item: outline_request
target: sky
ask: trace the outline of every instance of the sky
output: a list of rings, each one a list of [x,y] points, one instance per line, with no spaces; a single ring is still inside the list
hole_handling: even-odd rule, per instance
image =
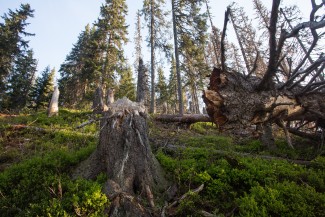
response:
[[[10,10],[14,10],[19,8],[20,4],[25,3],[29,3],[34,10],[34,18],[27,19],[30,24],[26,29],[28,33],[33,33],[36,35],[28,38],[30,47],[34,50],[34,56],[38,61],[38,71],[40,72],[48,66],[53,67],[58,71],[60,67],[76,42],[77,42],[78,36],[87,24],[93,24],[99,16],[100,7],[106,0],[0,0],[0,15],[2,16]],[[129,11],[126,21],[129,26],[129,37],[130,41],[124,49],[130,64],[134,64],[132,55],[134,51],[134,46],[132,42],[134,34],[136,15],[137,10],[142,8],[142,0],[126,0]],[[213,17],[213,24],[222,30],[223,26],[224,14],[227,6],[235,0],[210,0],[211,13]],[[307,18],[311,8],[309,0],[282,0],[287,4],[297,4]],[[255,16],[252,10],[252,2],[249,0],[237,0],[236,2],[244,8],[250,18],[254,18]],[[148,52],[148,48],[144,47],[144,60],[149,62],[150,58]],[[271,0],[263,1],[269,8],[271,5]],[[228,38],[232,36],[231,29],[227,32]],[[148,31],[144,28],[143,33]],[[0,22],[4,21],[0,18]]]

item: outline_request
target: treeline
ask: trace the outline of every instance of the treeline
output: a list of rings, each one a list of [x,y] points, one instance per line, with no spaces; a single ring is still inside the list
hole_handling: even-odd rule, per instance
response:
[[[136,30],[133,41],[135,46],[135,59],[133,71],[124,54],[122,45],[128,42],[127,35],[127,27],[125,20],[127,13],[127,6],[124,1],[106,1],[101,8],[100,16],[93,26],[88,25],[81,33],[76,43],[59,70],[61,77],[59,81],[62,102],[69,107],[81,107],[89,105],[97,87],[101,87],[106,94],[108,88],[115,88],[116,98],[126,96],[132,100],[136,98],[135,82],[133,77],[138,77],[140,73],[144,73],[145,83],[138,84],[145,92],[145,102],[151,113],[155,113],[157,108],[161,110],[163,105],[167,105],[169,112],[179,112],[180,108],[179,102],[183,97],[186,103],[185,107],[195,113],[199,113],[199,102],[200,92],[203,88],[204,79],[210,73],[209,66],[214,65],[207,58],[207,46],[208,36],[207,13],[201,10],[204,1],[189,1],[179,0],[171,2],[175,7],[173,12],[166,10],[168,4],[163,0],[152,1],[144,0],[142,9],[137,12],[136,21]],[[144,57],[142,49],[145,42],[150,51],[150,57]],[[176,57],[173,50],[173,34],[180,55]],[[145,40],[143,40],[144,28],[147,32]],[[176,32],[171,31],[174,23]],[[147,61],[151,63],[147,65],[141,65]],[[165,66],[169,69],[169,73],[165,72]],[[170,78],[165,78],[168,73]],[[181,72],[180,76],[176,75]]]
[[[128,10],[125,0],[106,0],[101,7],[99,16],[93,25],[87,25],[80,34],[72,49],[59,69],[60,76],[58,82],[60,93],[60,104],[66,107],[75,108],[90,108],[95,91],[99,86],[107,99],[107,89],[115,89],[115,98],[126,96],[132,100],[136,100],[140,89],[145,92],[145,102],[151,113],[161,112],[163,104],[170,113],[181,113],[185,112],[200,113],[200,103],[201,93],[205,86],[205,79],[211,72],[213,66],[223,67],[240,72],[246,77],[251,76],[261,77],[266,73],[270,50],[264,41],[269,41],[269,35],[270,13],[260,0],[253,0],[254,9],[256,13],[256,20],[259,24],[258,31],[254,28],[253,21],[249,19],[242,8],[235,4],[229,6],[229,15],[233,30],[237,39],[237,43],[232,43],[222,37],[223,31],[214,26],[208,0],[172,0],[171,2],[163,0],[143,0],[143,8],[137,12],[135,26],[136,31],[133,40],[135,48],[135,60],[131,65],[124,52],[123,48],[128,41],[128,26],[125,20]],[[25,38],[33,34],[25,33],[26,20],[33,15],[33,11],[27,3],[16,11],[11,11],[4,15],[4,21],[1,25],[0,95],[1,109],[13,109],[20,110],[26,107],[41,108],[39,101],[47,102],[48,98],[35,95],[38,83],[35,77],[37,62],[33,57],[33,52]],[[280,72],[279,80],[285,80],[290,74],[291,69],[298,66],[306,51],[305,47],[313,37],[307,32],[283,44],[281,53]],[[301,15],[297,7],[284,7],[279,14],[280,18],[278,22],[277,28],[290,28],[300,22]],[[53,89],[53,70],[46,68],[39,79],[44,80],[48,77],[49,90]],[[150,56],[143,56],[143,46],[150,48]],[[321,54],[314,51],[307,56],[316,56]],[[36,100],[37,96],[43,100]],[[209,26],[213,29],[209,32]],[[311,57],[307,60],[313,61]],[[274,37],[279,38],[280,34]]]

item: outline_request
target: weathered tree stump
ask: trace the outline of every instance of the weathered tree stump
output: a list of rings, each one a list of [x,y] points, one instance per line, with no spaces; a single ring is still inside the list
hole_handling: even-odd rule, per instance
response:
[[[132,102],[126,98],[117,100],[115,103],[109,105],[108,109],[101,121],[100,126],[100,139],[98,147],[92,155],[78,167],[73,176],[81,176],[85,178],[95,178],[100,172],[104,172],[108,175],[108,180],[103,190],[108,196],[112,203],[109,213],[110,216],[150,216],[150,212],[142,204],[139,200],[145,200],[152,210],[155,206],[153,194],[161,188],[165,188],[165,183],[159,163],[155,158],[151,150],[149,143],[145,109],[143,105],[138,103]]]
[[[51,117],[55,115],[58,115],[59,110],[58,106],[59,94],[59,90],[57,86],[55,86],[52,96],[48,109],[48,117]]]

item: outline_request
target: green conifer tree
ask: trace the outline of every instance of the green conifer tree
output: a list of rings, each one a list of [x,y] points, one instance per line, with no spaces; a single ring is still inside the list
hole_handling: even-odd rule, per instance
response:
[[[118,68],[124,61],[124,57],[122,45],[128,42],[127,35],[127,27],[125,18],[127,14],[127,6],[124,0],[106,0],[104,5],[101,6],[100,12],[100,16],[96,24],[97,30],[95,36],[96,44],[98,49],[100,53],[100,76],[98,79],[98,81],[104,89],[112,87],[116,84],[116,80]]]
[[[171,37],[168,37],[168,30],[171,24],[165,19],[168,13],[163,10],[165,4],[165,0],[144,0],[143,6],[143,10],[145,21],[147,22],[147,26],[149,31],[148,38],[147,37],[148,45],[151,50],[151,65],[150,69],[151,79],[151,88],[150,95],[151,93],[150,109],[150,113],[155,113],[155,100],[156,102],[155,89],[156,85],[155,84],[156,57],[156,51],[159,50],[165,52],[166,56],[170,56],[170,52],[171,46],[168,41]]]
[[[156,89],[156,91],[158,95],[157,100],[157,105],[160,106],[165,102],[167,102],[168,98],[168,90],[167,85],[166,78],[163,71],[162,67],[159,67],[157,71],[158,73],[158,79]]]
[[[120,72],[120,78],[117,92],[116,93],[116,98],[121,98],[125,96],[126,97],[132,101],[135,101],[136,97],[136,88],[133,76],[133,73],[130,66],[126,65],[128,66],[124,66]]]
[[[20,54],[17,58],[10,77],[8,84],[7,93],[9,97],[8,102],[8,108],[12,110],[16,110],[18,111],[25,107],[29,99],[28,98],[29,94],[31,91],[35,78],[35,74],[37,70],[37,60],[33,58],[33,50],[29,50],[24,54]]]
[[[43,109],[47,108],[51,98],[52,93],[54,89],[54,85],[55,69],[50,70],[49,66],[45,68],[40,77],[37,78],[34,86],[30,96],[31,96],[31,105],[35,110]]]
[[[10,77],[10,74],[12,71],[14,63],[18,56],[28,48],[28,42],[22,37],[30,36],[34,34],[26,33],[25,29],[28,24],[26,21],[29,17],[33,17],[33,11],[29,4],[21,4],[19,9],[15,11],[9,10],[8,14],[4,14],[2,17],[5,23],[0,23],[0,104],[5,104],[6,92],[7,92],[6,87],[8,87],[7,83]]]

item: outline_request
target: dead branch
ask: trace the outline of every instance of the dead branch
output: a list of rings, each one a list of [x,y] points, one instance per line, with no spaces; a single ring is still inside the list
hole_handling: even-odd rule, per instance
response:
[[[36,127],[27,125],[19,124],[13,124],[9,126],[11,127],[11,128],[16,130],[25,129],[30,129],[41,132],[47,132],[48,130],[44,128]]]
[[[225,45],[224,41],[226,34],[227,26],[228,20],[229,22],[230,7],[228,7],[225,13],[224,25],[222,34],[221,43],[221,62],[222,66],[221,66],[223,70],[226,70],[225,57]]]
[[[264,75],[261,82],[260,83],[257,88],[259,90],[263,90],[270,89],[272,81],[272,77],[275,75],[276,71],[276,67],[279,58],[280,52],[277,48],[276,32],[278,19],[278,13],[280,2],[280,0],[273,0],[272,8],[271,13],[269,31],[269,62],[267,68],[267,70]]]
[[[81,124],[76,127],[75,128],[75,129],[79,129],[91,124],[94,122],[100,120],[98,119],[91,119]]]
[[[203,190],[204,186],[204,184],[201,185],[197,188],[193,190],[191,190],[183,195],[177,200],[170,204],[166,209],[167,211],[176,206],[187,197],[192,193],[196,193],[197,194]]]

